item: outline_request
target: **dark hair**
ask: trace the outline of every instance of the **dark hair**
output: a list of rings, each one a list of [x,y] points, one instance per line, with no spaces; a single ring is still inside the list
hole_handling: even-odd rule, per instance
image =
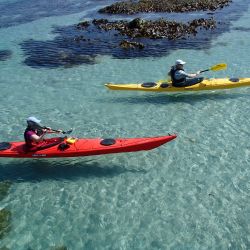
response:
[[[32,121],[27,121],[28,127],[29,128],[33,130],[38,129],[40,128],[41,130],[41,126],[36,123]]]

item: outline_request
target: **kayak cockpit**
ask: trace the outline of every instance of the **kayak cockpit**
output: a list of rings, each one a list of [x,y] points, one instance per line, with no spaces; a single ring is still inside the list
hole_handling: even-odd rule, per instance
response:
[[[11,143],[7,142],[0,142],[0,151],[6,150],[11,148],[12,144],[11,146]]]

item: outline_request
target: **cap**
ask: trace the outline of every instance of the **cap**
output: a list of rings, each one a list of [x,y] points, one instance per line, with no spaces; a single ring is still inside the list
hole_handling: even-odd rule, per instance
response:
[[[35,117],[32,116],[27,118],[27,122],[32,122],[37,124],[40,125],[41,120],[39,120]]]
[[[175,65],[183,65],[187,63],[182,60],[178,59],[177,61],[176,59]]]

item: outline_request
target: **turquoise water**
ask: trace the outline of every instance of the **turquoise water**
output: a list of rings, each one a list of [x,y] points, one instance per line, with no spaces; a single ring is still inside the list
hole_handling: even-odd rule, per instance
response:
[[[250,248],[249,161],[250,150],[249,135],[249,124],[250,88],[193,93],[166,94],[154,93],[116,92],[109,91],[103,87],[105,82],[125,83],[132,82],[153,81],[164,78],[169,68],[178,57],[188,62],[187,71],[196,71],[221,62],[228,63],[228,70],[206,73],[205,77],[249,77],[250,34],[248,25],[250,21],[250,10],[245,6],[245,10],[239,18],[231,21],[230,30],[213,39],[210,48],[198,50],[186,49],[176,50],[166,56],[125,59],[115,59],[108,55],[96,57],[98,64],[85,64],[69,68],[32,68],[24,64],[24,53],[20,45],[24,41],[31,39],[42,41],[51,40],[56,36],[52,31],[54,26],[74,24],[103,5],[101,1],[89,1],[82,12],[77,12],[75,7],[62,16],[53,13],[34,20],[28,20],[18,25],[0,28],[0,50],[12,50],[12,58],[0,62],[1,73],[0,78],[1,97],[0,114],[0,141],[22,140],[26,117],[33,115],[38,116],[49,127],[66,129],[74,128],[73,136],[82,137],[134,137],[164,135],[168,133],[178,133],[177,139],[152,151],[82,158],[38,160],[0,159],[0,180],[11,180],[12,185],[8,195],[0,203],[0,207],[9,209],[12,213],[11,230],[0,242],[0,247],[6,246],[10,249],[50,249],[56,246],[65,246],[69,249],[246,249]]]

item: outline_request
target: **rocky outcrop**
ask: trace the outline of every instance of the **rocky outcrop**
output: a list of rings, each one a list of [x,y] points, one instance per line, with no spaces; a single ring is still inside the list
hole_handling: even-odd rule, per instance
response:
[[[99,10],[100,13],[119,14],[132,14],[144,12],[179,12],[198,11],[202,10],[207,12],[208,10],[213,11],[219,8],[223,8],[223,7],[228,5],[232,0],[142,0],[136,1],[130,0],[128,1],[118,2],[111,5],[103,8]]]
[[[168,21],[163,19],[157,20],[151,21],[153,20],[145,20],[137,18],[129,22],[121,20],[117,21],[109,21],[105,19],[93,20],[93,24],[99,28],[106,31],[115,30],[119,32],[119,34],[127,36],[131,38],[146,38],[155,39],[166,38],[170,40],[186,37],[188,35],[192,35],[194,36],[198,33],[197,28],[212,29],[216,27],[216,22],[213,18],[205,19],[203,18],[194,20],[185,24],[186,23],[181,23],[173,21]],[[144,46],[138,46],[142,48]]]
[[[91,23],[87,21],[83,21],[79,23],[78,23],[76,27],[78,29],[83,29],[87,28],[90,24]]]

